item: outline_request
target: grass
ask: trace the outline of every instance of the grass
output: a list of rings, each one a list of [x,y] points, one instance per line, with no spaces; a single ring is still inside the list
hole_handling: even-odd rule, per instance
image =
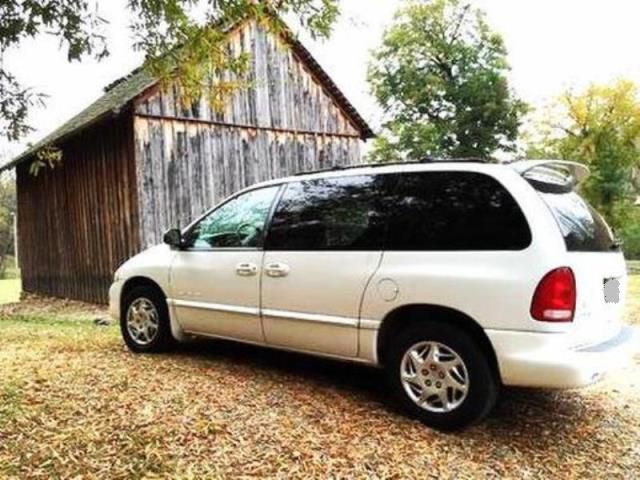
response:
[[[2,274],[2,279],[17,278],[20,276],[20,271],[16,266],[16,262],[14,256],[7,256],[4,260],[3,266],[4,270]]]
[[[21,285],[20,276],[20,271],[17,269],[14,257],[9,256],[4,259],[3,265],[4,269],[0,278],[0,305],[17,302],[20,300]]]
[[[19,301],[20,297],[21,287],[21,282],[20,278],[9,278],[7,279],[0,279],[0,304],[14,303]]]
[[[640,326],[640,274],[639,274],[629,276],[629,280],[627,294],[627,321],[632,324]]]
[[[39,304],[29,299],[18,308],[0,307],[0,479],[43,478],[217,478],[226,477],[303,478],[366,477],[389,478],[635,478],[640,464],[640,360],[596,386],[576,391],[555,392],[508,389],[487,422],[452,436],[431,431],[396,410],[388,398],[381,371],[224,342],[205,342],[162,355],[133,355],[123,347],[117,326],[96,327],[91,320],[105,312],[81,304],[55,301]],[[640,276],[633,276],[629,284],[629,313],[640,323]]]
[[[18,416],[20,412],[20,394],[21,396],[20,386],[10,381],[0,385],[0,430],[4,427]]]

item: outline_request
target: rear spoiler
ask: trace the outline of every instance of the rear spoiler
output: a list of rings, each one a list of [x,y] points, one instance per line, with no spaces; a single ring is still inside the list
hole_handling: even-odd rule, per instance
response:
[[[508,164],[517,171],[522,177],[535,176],[544,176],[562,183],[568,184],[574,187],[587,179],[590,173],[589,168],[585,165],[577,162],[561,160],[523,160]]]

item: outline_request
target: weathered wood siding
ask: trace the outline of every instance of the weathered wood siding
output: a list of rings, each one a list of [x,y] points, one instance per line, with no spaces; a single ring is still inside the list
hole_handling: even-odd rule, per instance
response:
[[[162,233],[170,227],[185,226],[206,210],[231,194],[251,184],[297,172],[351,163],[359,158],[359,139],[321,135],[286,133],[165,120],[152,120],[136,118],[136,129],[140,202],[141,233],[144,246],[160,242]]]
[[[131,115],[123,114],[118,119],[104,122],[79,134],[63,144],[63,165],[52,170],[44,169],[35,177],[28,172],[28,162],[17,168],[18,237],[23,287],[24,291],[101,303],[107,302],[107,290],[117,265],[140,250],[137,202],[137,196]]]
[[[222,112],[213,111],[204,99],[185,109],[175,89],[171,87],[153,92],[136,104],[134,125],[139,196],[140,235],[143,247],[159,242],[162,234],[167,228],[186,225],[197,216],[227,196],[253,183],[305,171],[360,162],[360,133],[336,102],[284,41],[249,21],[230,36],[230,47],[237,53],[248,53],[251,60],[248,78],[251,87],[237,92]]]
[[[238,91],[222,112],[214,111],[204,97],[189,108],[184,107],[174,86],[150,96],[139,103],[136,111],[142,114],[208,120],[239,126],[245,125],[254,127],[348,135],[358,137],[362,134],[327,93],[325,88],[296,56],[290,46],[277,36],[266,31],[254,22],[247,22],[229,36],[229,47],[234,55],[247,54],[251,60],[245,81],[248,87]],[[229,74],[224,80],[232,80]]]

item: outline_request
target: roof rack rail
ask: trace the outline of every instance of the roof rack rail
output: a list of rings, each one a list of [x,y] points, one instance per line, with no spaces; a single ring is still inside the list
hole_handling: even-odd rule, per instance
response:
[[[446,158],[426,157],[421,160],[416,161],[394,162],[366,163],[342,166],[338,165],[328,168],[309,171],[303,171],[294,175],[298,176],[325,173],[363,168],[376,168],[389,166],[406,165],[414,165],[430,163],[495,163],[495,160],[491,158],[471,157],[453,158]]]
[[[447,163],[496,163],[495,159],[488,157],[485,158],[481,157],[458,157],[454,158],[440,157],[425,157],[421,163],[440,163],[438,162]]]

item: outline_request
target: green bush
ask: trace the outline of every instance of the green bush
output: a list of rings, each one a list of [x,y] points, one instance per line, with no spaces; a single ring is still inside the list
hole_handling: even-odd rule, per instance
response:
[[[623,227],[619,231],[619,235],[623,243],[623,248],[626,258],[632,260],[640,260],[640,208],[634,207],[637,211],[633,213]]]

